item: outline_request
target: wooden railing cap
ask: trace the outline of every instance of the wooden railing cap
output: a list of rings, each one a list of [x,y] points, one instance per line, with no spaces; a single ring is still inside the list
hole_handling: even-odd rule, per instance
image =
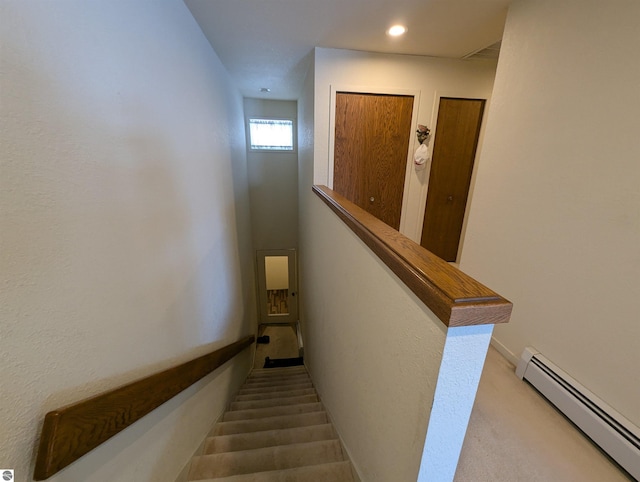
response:
[[[323,185],[314,185],[313,190],[338,216],[412,291],[447,327],[486,324],[507,323],[510,318],[512,307],[510,302],[482,284],[435,255],[334,191]]]

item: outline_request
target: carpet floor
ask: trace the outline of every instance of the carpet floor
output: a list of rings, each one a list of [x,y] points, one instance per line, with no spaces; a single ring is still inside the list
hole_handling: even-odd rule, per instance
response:
[[[455,482],[626,482],[634,480],[618,466],[532,387],[515,376],[515,366],[490,346],[455,477]],[[271,344],[257,346],[255,368],[262,367],[266,356],[281,358],[298,356],[296,334],[289,326],[277,327],[268,327],[264,334],[271,336]]]
[[[476,482],[481,481],[504,482],[626,482],[634,480],[612,462],[606,455],[532,387],[515,376],[515,367],[494,348],[490,347],[469,424],[454,482]]]

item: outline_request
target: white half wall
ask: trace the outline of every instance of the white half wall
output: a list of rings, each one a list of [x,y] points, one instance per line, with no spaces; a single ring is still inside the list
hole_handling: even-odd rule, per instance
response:
[[[301,280],[304,288],[305,310],[304,316],[305,360],[322,401],[329,412],[363,481],[416,480],[446,338],[446,328],[415,296],[320,199],[313,195],[310,211],[306,212],[304,247],[301,251],[305,275]]]
[[[640,108],[640,63],[636,61],[640,47],[640,3],[629,0],[610,1],[514,1],[508,16],[462,258],[460,268],[510,299],[515,305],[510,323],[495,328],[494,338],[517,357],[530,344],[631,421],[640,427],[640,384],[636,373],[640,363],[640,322],[640,144],[637,133]]]
[[[179,0],[123,2],[56,2],[7,0],[0,3],[0,102],[2,106],[0,198],[0,344],[0,467],[16,469],[16,481],[31,480],[40,427],[46,412],[191,359],[255,332],[255,302],[242,99],[184,3]],[[251,349],[50,479],[52,481],[173,482],[251,366]]]
[[[330,414],[355,467],[364,482],[377,482],[417,480],[423,455],[427,459],[421,480],[442,482],[453,477],[491,333],[491,326],[448,329],[311,190],[314,176],[314,147],[324,143],[314,143],[314,117],[320,109],[315,101],[313,66],[306,79],[299,107],[300,284],[300,308],[305,350],[305,360],[321,398]],[[433,463],[434,448],[439,462]],[[440,444],[447,448],[444,452],[436,447]]]

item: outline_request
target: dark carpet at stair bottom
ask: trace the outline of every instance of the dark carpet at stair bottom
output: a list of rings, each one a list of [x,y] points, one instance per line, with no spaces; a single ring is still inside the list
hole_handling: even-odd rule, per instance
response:
[[[289,358],[275,359],[271,359],[266,356],[265,361],[263,368],[275,368],[286,367],[299,366],[304,365],[303,357]]]

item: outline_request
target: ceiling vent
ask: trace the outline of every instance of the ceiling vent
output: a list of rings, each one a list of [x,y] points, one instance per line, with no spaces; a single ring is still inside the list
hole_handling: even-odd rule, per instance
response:
[[[501,40],[487,47],[470,53],[464,56],[463,59],[498,59],[500,51],[501,45]]]

